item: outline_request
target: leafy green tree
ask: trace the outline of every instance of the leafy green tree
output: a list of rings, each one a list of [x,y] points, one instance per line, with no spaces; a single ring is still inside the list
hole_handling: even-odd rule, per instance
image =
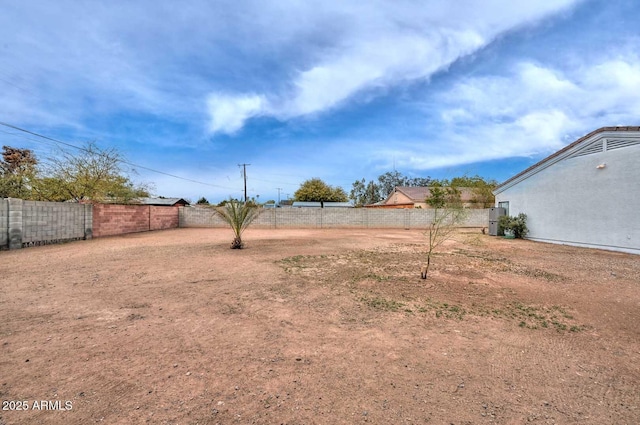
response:
[[[0,198],[5,197],[9,197],[25,199],[33,199],[33,186],[37,176],[37,160],[31,150],[15,148],[8,146],[3,146],[2,159],[0,162]]]
[[[385,198],[394,191],[395,187],[402,186],[408,186],[409,178],[404,175],[398,171],[395,170],[391,172],[387,172],[383,174],[378,177],[378,185],[380,192],[381,198]]]
[[[242,203],[242,201],[241,201],[236,198],[230,198],[227,200],[228,199],[223,200],[217,204],[217,207],[222,207],[226,205],[227,203],[232,202]]]
[[[203,196],[195,203],[198,205],[209,205],[209,201]]]
[[[451,238],[459,224],[463,222],[467,215],[467,211],[463,208],[460,193],[456,188],[451,186],[445,187],[438,183],[433,184],[430,189],[431,195],[426,201],[433,210],[433,218],[428,231],[424,233],[428,237],[427,256],[427,261],[421,272],[422,280],[427,278],[432,258],[435,252],[442,243]]]
[[[319,178],[314,178],[304,181],[298,190],[294,194],[294,201],[313,202],[346,202],[348,199],[346,193],[342,188],[330,186]]]
[[[467,187],[472,189],[474,197],[473,202],[481,204],[483,208],[487,208],[493,206],[495,202],[495,198],[492,192],[497,187],[498,182],[492,179],[487,180],[477,175],[473,177],[468,177],[466,176],[453,178],[450,183],[451,186],[458,187]]]
[[[120,153],[114,148],[106,149],[100,149],[93,141],[85,144],[80,152],[73,154],[67,151],[63,151],[56,157],[51,159],[47,178],[42,180],[38,186],[39,197],[48,200],[67,200],[99,202],[106,201],[127,202],[137,197],[150,196],[147,187],[134,185],[122,169],[123,159]]]
[[[416,177],[412,178],[409,178],[407,184],[408,182],[407,186],[418,187],[429,187],[431,184],[432,179],[429,177],[424,178],[420,177]]]
[[[231,249],[243,249],[242,232],[257,218],[260,213],[259,209],[246,203],[242,203],[234,200],[230,200],[223,205],[222,207],[216,208],[215,213],[230,226],[234,233],[234,238],[231,244]]]
[[[368,184],[364,178],[361,180],[357,180],[353,183],[349,198],[353,200],[356,206],[362,206],[376,203],[383,199],[380,195],[380,187],[373,181],[368,181]]]
[[[405,186],[428,187],[432,179],[428,177],[408,177],[396,170],[379,175],[376,181],[372,180],[367,183],[365,179],[355,181],[352,185],[352,189],[349,197],[353,200],[356,205],[361,205],[372,204],[384,199],[399,186]]]

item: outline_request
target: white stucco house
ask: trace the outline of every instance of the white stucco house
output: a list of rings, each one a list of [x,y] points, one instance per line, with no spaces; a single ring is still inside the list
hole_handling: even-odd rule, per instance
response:
[[[494,191],[496,206],[507,208],[507,215],[515,216],[520,213],[526,213],[530,240],[596,248],[640,254],[640,127],[603,127],[588,134],[502,183]]]

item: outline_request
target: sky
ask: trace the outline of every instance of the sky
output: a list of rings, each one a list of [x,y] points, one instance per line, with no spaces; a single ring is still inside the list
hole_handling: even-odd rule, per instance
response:
[[[317,177],[349,192],[355,179],[373,179],[392,169],[411,177],[449,178],[466,175],[503,181],[582,136],[603,126],[639,125],[640,109],[640,3],[635,0],[562,0],[523,2],[508,0],[410,0],[376,1],[293,0],[113,1],[0,1],[0,122],[78,146],[93,140],[100,148],[116,148],[134,167],[128,170],[136,183],[152,184],[154,195],[216,201],[243,196],[242,164],[246,164],[248,196],[262,201],[290,198],[304,180]],[[55,142],[0,125],[0,145],[31,149],[43,163],[58,151]]]

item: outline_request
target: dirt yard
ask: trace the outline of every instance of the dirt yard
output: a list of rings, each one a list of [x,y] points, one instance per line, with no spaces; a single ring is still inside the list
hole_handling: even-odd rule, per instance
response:
[[[478,231],[460,233],[436,255],[428,280],[419,279],[426,241],[420,230],[248,230],[245,234],[246,250],[228,250],[233,235],[226,229],[178,229],[0,252],[0,394],[3,401],[0,424],[414,424],[640,424],[640,260],[639,256],[484,236]]]

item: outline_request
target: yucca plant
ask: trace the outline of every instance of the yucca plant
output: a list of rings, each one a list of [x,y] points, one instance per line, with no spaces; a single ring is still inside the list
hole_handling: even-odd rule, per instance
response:
[[[225,203],[225,205],[216,209],[216,214],[228,224],[229,224],[233,231],[235,236],[231,244],[231,249],[243,249],[242,235],[243,231],[248,227],[259,214],[258,208],[249,205],[249,204],[231,200]]]

